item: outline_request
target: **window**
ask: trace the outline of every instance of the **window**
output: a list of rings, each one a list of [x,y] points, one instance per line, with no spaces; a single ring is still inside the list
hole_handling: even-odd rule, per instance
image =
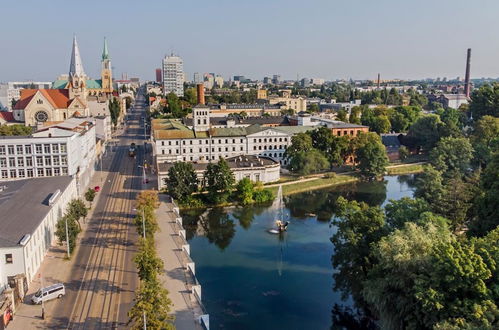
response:
[[[5,254],[5,263],[8,264],[12,264],[13,262],[13,258],[12,254]]]
[[[25,150],[26,154],[30,154],[32,153],[31,149],[31,145],[25,145]]]
[[[171,141],[168,141],[168,145],[171,146]]]
[[[28,169],[26,170],[27,176],[28,177],[33,177],[33,169]]]
[[[12,167],[16,167],[16,165],[15,158],[11,157],[10,159],[9,157],[9,166]]]
[[[190,142],[190,146],[191,144],[192,146],[193,142],[192,140],[188,141]]]
[[[209,148],[205,148],[206,152],[209,152]]]
[[[54,176],[59,176],[60,174],[60,168],[54,168]]]
[[[162,154],[165,154],[165,150],[163,149],[161,150]]]
[[[46,166],[50,166],[52,165],[51,158],[50,156],[45,156],[45,164]]]
[[[15,154],[14,149],[14,145],[9,145],[8,148],[8,154],[12,155]]]
[[[17,177],[16,172],[16,171],[17,170],[13,169],[11,170],[10,171],[10,176],[11,178],[15,178]]]
[[[67,167],[63,167],[62,170],[62,175],[68,175],[68,171]]]
[[[18,172],[20,178],[24,178],[25,176],[25,170],[23,169],[19,169]]]
[[[39,156],[36,157],[36,162],[37,166],[43,166],[43,157]]]
[[[50,146],[49,144],[45,144],[44,147],[44,153],[49,154],[51,153]]]
[[[53,153],[59,153],[59,145],[57,144],[52,144],[52,149]]]
[[[8,171],[6,170],[1,170],[1,178],[8,178]]]
[[[163,140],[161,143],[161,146],[164,146],[165,145]]]
[[[240,139],[240,142],[243,143],[243,139]]]
[[[62,144],[61,143],[60,148],[61,153],[65,153],[67,152],[67,148],[66,144]]]
[[[65,166],[66,164],[67,166],[67,156],[61,156],[61,165]]]
[[[19,167],[24,167],[24,158],[20,157],[18,157],[17,162]]]
[[[53,165],[55,166],[59,166],[60,164],[60,160],[59,156],[54,156],[53,159]]]
[[[23,147],[22,145],[18,145],[16,146],[17,154],[23,154]]]
[[[172,153],[170,148],[168,151],[169,155],[170,154]]]
[[[0,146],[0,155],[5,155],[6,153],[6,151],[5,146]]]
[[[33,160],[30,156],[29,158],[26,158],[26,166],[28,167],[32,167],[33,165]]]
[[[37,171],[37,176],[39,177],[43,177],[44,175],[44,169],[42,168],[38,168]]]
[[[242,152],[244,148],[241,146],[240,149]]]
[[[191,154],[192,152],[193,154],[193,149],[189,149]]]
[[[36,146],[35,144],[35,149],[37,154],[41,154],[42,152],[42,146],[41,144],[37,144]]]
[[[6,158],[0,158],[0,167],[7,167],[7,162]]]
[[[52,176],[52,169],[51,168],[47,168],[46,171],[46,175],[48,176]]]

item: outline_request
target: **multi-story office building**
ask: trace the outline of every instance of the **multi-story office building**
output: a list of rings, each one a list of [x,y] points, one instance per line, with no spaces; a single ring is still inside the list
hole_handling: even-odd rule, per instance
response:
[[[166,95],[172,92],[179,96],[179,97],[184,95],[184,90],[183,86],[184,82],[183,61],[179,56],[174,56],[173,54],[170,56],[166,56],[163,60],[163,93]]]
[[[78,186],[82,189],[87,186],[94,171],[96,138],[95,127],[91,122],[84,119],[72,118],[67,121],[43,128],[29,136],[0,136],[0,181],[39,177],[64,176],[76,176]]]

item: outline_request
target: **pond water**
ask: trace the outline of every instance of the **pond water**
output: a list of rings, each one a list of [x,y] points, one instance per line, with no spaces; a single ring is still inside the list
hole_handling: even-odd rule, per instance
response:
[[[390,199],[398,199],[413,196],[412,184],[413,176],[387,176],[383,182],[349,184],[285,197],[285,214],[290,222],[287,233],[283,236],[270,234],[266,231],[272,227],[276,214],[275,208],[267,206],[191,211],[182,214],[185,227],[191,247],[191,255],[196,264],[196,274],[202,286],[202,300],[210,316],[210,329],[330,329],[332,322],[332,309],[335,304],[349,306],[353,303],[348,299],[342,301],[340,293],[333,290],[333,269],[331,263],[333,248],[330,238],[336,229],[329,224],[334,212],[333,203],[339,195],[351,200],[364,201],[371,205],[383,205]]]

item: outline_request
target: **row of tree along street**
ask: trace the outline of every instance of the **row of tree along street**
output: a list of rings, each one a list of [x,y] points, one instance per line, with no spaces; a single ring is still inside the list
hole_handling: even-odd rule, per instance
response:
[[[429,153],[430,163],[416,180],[416,189],[414,197],[391,202],[383,208],[338,197],[334,224],[338,229],[331,239],[335,250],[332,260],[336,288],[353,297],[356,305],[364,312],[355,320],[357,327],[391,329],[499,329],[499,115],[499,85],[486,86],[473,92],[469,108],[473,115],[473,121],[466,121],[466,128],[459,124],[459,118],[470,118],[469,113],[461,114],[468,109],[454,110],[419,117],[408,130],[413,146]],[[349,312],[335,305],[333,316],[335,322],[340,323]]]
[[[143,191],[137,196],[136,205],[137,214],[135,218],[135,224],[140,238],[138,244],[139,248],[137,253],[134,258],[140,280],[140,287],[136,294],[134,306],[129,312],[129,321],[128,325],[133,329],[174,329],[173,321],[174,317],[170,314],[172,303],[168,296],[168,292],[159,281],[158,276],[162,273],[164,266],[163,262],[156,252],[154,236],[159,229],[155,214],[155,210],[159,207],[158,195],[157,191]]]
[[[255,203],[265,203],[273,201],[274,197],[270,190],[264,189],[261,183],[254,183],[246,178],[240,180],[236,185],[234,176],[228,164],[224,159],[220,159],[217,163],[209,163],[201,183],[198,178],[191,163],[183,162],[175,162],[168,172],[167,185],[167,192],[183,206],[191,208],[202,207],[209,205],[223,205],[229,202],[235,202],[244,205]]]

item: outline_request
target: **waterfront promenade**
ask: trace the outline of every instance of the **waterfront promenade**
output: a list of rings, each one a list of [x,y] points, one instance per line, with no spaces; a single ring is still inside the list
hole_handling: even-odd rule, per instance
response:
[[[183,229],[177,222],[178,215],[174,209],[174,204],[172,204],[167,196],[160,194],[160,199],[161,203],[156,213],[160,230],[156,235],[156,247],[159,255],[163,261],[164,265],[164,272],[161,276],[160,279],[164,286],[169,292],[169,297],[173,304],[172,310],[171,314],[175,316],[175,326],[177,330],[203,329],[198,320],[200,316],[204,314],[200,305],[195,296],[194,290],[197,283],[189,268],[194,266],[188,254],[188,244],[180,233]]]

